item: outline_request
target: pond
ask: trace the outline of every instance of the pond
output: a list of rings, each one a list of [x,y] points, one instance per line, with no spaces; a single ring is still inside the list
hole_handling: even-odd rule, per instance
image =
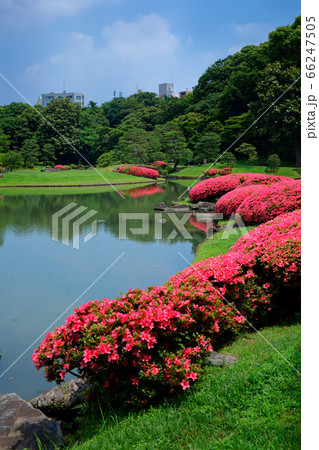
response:
[[[0,257],[2,262],[0,275],[1,289],[0,302],[1,306],[0,323],[0,393],[15,392],[23,398],[28,399],[51,387],[46,381],[42,372],[37,372],[31,360],[32,353],[49,330],[61,325],[74,308],[90,300],[115,297],[131,288],[160,284],[188,265],[185,259],[192,262],[196,246],[205,239],[205,234],[193,219],[184,225],[190,236],[175,231],[177,226],[166,216],[155,215],[153,207],[163,200],[168,205],[186,189],[175,182],[134,188],[122,192],[124,199],[115,192],[86,193],[75,194],[67,193],[62,195],[50,194],[7,195],[3,188],[0,197]],[[62,219],[75,211],[72,223],[91,211],[93,216],[83,222],[78,241],[71,225],[68,236],[62,233],[63,224]],[[123,235],[123,218],[127,217],[127,239],[119,238],[119,213],[122,218],[121,238]],[[145,231],[141,232],[142,220],[127,214],[144,213]],[[52,216],[63,208],[70,209],[60,216],[53,226]],[[129,232],[133,228],[138,228],[137,232]],[[94,226],[96,220],[96,235]]]

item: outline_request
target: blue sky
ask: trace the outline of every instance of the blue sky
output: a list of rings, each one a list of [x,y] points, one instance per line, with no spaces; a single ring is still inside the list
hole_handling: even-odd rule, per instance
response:
[[[300,12],[300,2],[295,0],[130,0],[0,0],[0,38],[1,60],[0,71],[33,105],[41,93],[63,91],[63,81],[68,92],[84,92],[86,105],[90,99],[100,103],[111,100],[114,90],[126,97],[136,92],[137,86],[145,91],[158,92],[158,83],[174,82],[176,92],[192,88],[206,69],[218,59],[238,51],[245,45],[258,44],[267,40],[268,33],[279,26],[291,24]],[[0,78],[0,105],[22,100],[17,93]]]

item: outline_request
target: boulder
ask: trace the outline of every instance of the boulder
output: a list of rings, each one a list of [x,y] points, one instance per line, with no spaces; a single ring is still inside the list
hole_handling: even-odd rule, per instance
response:
[[[28,450],[39,449],[37,438],[46,449],[54,448],[54,444],[57,446],[62,445],[62,432],[59,423],[48,418],[40,411],[35,409],[27,402],[23,400],[14,392],[9,394],[0,394],[0,449],[7,450],[22,450],[27,448]]]
[[[75,406],[83,402],[85,398],[86,392],[89,387],[88,382],[82,379],[73,379],[69,381],[53,387],[36,397],[30,400],[31,405],[35,408],[40,410],[49,416],[58,417],[62,417],[67,413]]]
[[[163,211],[167,209],[167,204],[166,206],[165,202],[161,202],[156,206],[154,207],[154,211],[155,210]]]
[[[215,203],[207,202],[203,202],[201,201],[191,206],[191,208],[193,211],[210,212],[214,212],[215,210]]]
[[[215,351],[212,351],[205,361],[206,364],[214,366],[221,366],[230,364],[234,364],[238,361],[237,357],[236,357],[232,355],[219,353]]]

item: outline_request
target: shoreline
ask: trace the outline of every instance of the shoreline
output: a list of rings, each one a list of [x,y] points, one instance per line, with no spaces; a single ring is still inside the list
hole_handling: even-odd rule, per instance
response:
[[[71,184],[73,185],[67,184],[68,185],[63,184],[55,185],[0,185],[0,189],[3,188],[57,188],[64,187],[62,188],[83,187],[102,187],[106,186],[108,187],[125,185],[148,184],[161,183],[166,182],[166,178],[162,180],[154,180],[149,182],[147,181],[128,182],[114,183],[92,184]]]

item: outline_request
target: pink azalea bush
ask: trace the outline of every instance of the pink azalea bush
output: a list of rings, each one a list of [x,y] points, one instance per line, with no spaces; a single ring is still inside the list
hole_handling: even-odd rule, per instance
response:
[[[220,197],[230,191],[240,186],[245,186],[253,184],[263,184],[268,185],[277,182],[287,180],[292,180],[291,178],[278,176],[250,173],[236,173],[212,179],[208,179],[201,182],[196,185],[190,190],[189,197],[191,202],[203,201]]]
[[[261,223],[287,212],[293,211],[301,207],[301,185],[300,180],[295,180],[291,179],[290,181],[287,180],[267,186],[262,186],[262,188],[253,192],[244,199],[237,209],[237,212],[245,223]]]
[[[121,396],[130,403],[147,403],[153,398],[189,388],[201,374],[204,357],[212,348],[212,344],[226,333],[235,333],[244,327],[246,318],[255,318],[272,307],[271,300],[279,290],[288,287],[298,287],[300,283],[300,210],[281,216],[260,226],[242,237],[227,253],[201,261],[173,276],[162,286],[130,290],[120,298],[91,301],[74,310],[73,314],[66,319],[66,323],[48,334],[33,354],[33,361],[37,369],[44,367],[47,380],[61,382],[67,373],[76,370],[82,377],[87,377],[93,386],[98,386],[107,399]]]
[[[154,161],[153,166],[156,167],[164,168],[167,167],[167,163],[164,161]]]
[[[215,209],[215,213],[222,213],[224,218],[231,216],[231,214],[237,212],[238,208],[241,204],[248,196],[254,192],[258,194],[258,191],[265,189],[262,185],[254,184],[246,186],[242,185],[231,191],[230,191],[224,195],[217,201]]]
[[[218,171],[217,169],[213,168],[212,169],[206,170],[203,171],[203,173],[206,179],[207,178],[211,178],[217,175]]]
[[[155,180],[158,178],[159,174],[158,170],[143,167],[135,166],[124,166],[118,169],[118,173],[123,173],[132,175],[140,177],[150,178]]]

